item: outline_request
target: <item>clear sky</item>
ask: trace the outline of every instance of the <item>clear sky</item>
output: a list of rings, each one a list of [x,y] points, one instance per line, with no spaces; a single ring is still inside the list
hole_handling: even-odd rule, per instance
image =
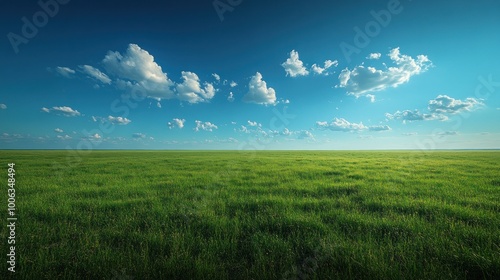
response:
[[[500,148],[500,2],[495,0],[467,1],[384,0],[380,1],[294,1],[228,0],[144,1],[23,0],[0,2],[1,57],[0,80],[0,148],[59,149],[231,149],[250,150],[283,149],[389,149]]]

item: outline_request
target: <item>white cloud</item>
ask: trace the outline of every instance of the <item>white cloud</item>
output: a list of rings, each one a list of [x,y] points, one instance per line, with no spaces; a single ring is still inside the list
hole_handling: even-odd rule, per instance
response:
[[[128,119],[123,117],[118,117],[108,116],[107,120],[111,123],[114,124],[122,125],[126,125],[130,123],[132,121]]]
[[[153,97],[167,99],[174,98],[174,92],[169,88],[175,84],[168,78],[166,73],[163,72],[161,67],[154,61],[154,57],[145,50],[141,49],[137,44],[129,44],[127,51],[123,55],[118,52],[109,51],[103,60],[104,66],[107,72],[119,78],[119,84],[141,91],[145,92],[148,97]]]
[[[443,131],[445,132],[441,132],[437,133],[437,135],[442,136],[451,136],[458,135],[458,132],[456,131]]]
[[[231,81],[230,83],[230,87],[233,88],[237,86],[238,85],[235,81]]]
[[[390,51],[388,55],[391,60],[397,67],[390,67],[385,70],[378,70],[374,67],[356,66],[353,70],[343,69],[339,76],[339,83],[338,87],[345,88],[348,93],[357,97],[373,92],[384,90],[391,87],[395,88],[402,84],[407,83],[411,77],[427,71],[432,65],[431,61],[424,55],[418,55],[416,59],[415,59],[410,56],[400,54],[399,48],[395,48]]]
[[[73,110],[72,108],[65,106],[61,106],[63,107],[53,107],[50,109],[44,107],[41,109],[42,111],[47,113],[54,112],[57,114],[68,117],[72,117],[79,116],[82,114],[76,110]]]
[[[133,133],[132,136],[134,139],[145,139],[146,137],[146,135],[142,133]]]
[[[233,92],[230,92],[227,98],[227,99],[229,102],[233,102],[235,100]]]
[[[393,114],[386,113],[386,117],[391,120],[394,119],[398,119],[403,120],[404,124],[407,121],[411,122],[414,121],[424,121],[435,120],[444,121],[448,120],[448,115],[457,114],[464,111],[471,111],[484,104],[477,99],[471,98],[466,98],[464,101],[452,98],[446,95],[439,95],[434,99],[429,101],[428,105],[428,109],[430,113],[420,113],[419,110],[410,110],[398,111]]]
[[[414,136],[419,134],[415,132],[411,132],[409,133],[402,133],[402,135],[407,136]]]
[[[439,95],[434,99],[429,101],[428,108],[430,112],[440,114],[455,114],[459,113],[463,111],[471,111],[478,106],[483,105],[483,103],[476,99],[472,98],[467,98],[463,101],[452,98],[446,95]]]
[[[194,122],[196,123],[196,127],[193,129],[198,132],[198,131],[202,130],[211,132],[215,129],[219,129],[218,128],[216,125],[209,122],[204,122],[197,120]]]
[[[388,131],[393,130],[387,125],[379,125],[377,126],[370,126],[367,128],[371,131]]]
[[[313,64],[311,68],[312,71],[317,74],[322,74],[327,75],[330,73],[326,72],[324,72],[333,66],[337,67],[338,65],[338,61],[336,60],[334,61],[330,60],[326,60],[324,63],[324,67],[321,67],[316,64]]]
[[[301,130],[303,131],[299,131],[297,132],[298,136],[298,139],[313,139],[314,141],[314,136],[311,132],[306,130]]]
[[[172,129],[176,127],[182,129],[184,127],[185,119],[181,119],[175,118],[171,121],[173,122],[168,122],[168,125],[170,129]]]
[[[252,77],[249,83],[249,92],[244,96],[243,101],[248,102],[255,103],[264,105],[275,104],[276,100],[276,94],[274,89],[270,87],[268,88],[266,82],[262,80],[262,76],[258,71],[255,76]]]
[[[371,131],[387,131],[392,129],[387,125],[383,126],[382,125],[378,126],[365,126],[362,122],[358,123],[352,123],[343,118],[335,118],[331,123],[325,122],[316,122],[316,126],[322,129],[328,129],[334,131],[351,132],[368,130]]]
[[[294,77],[299,76],[307,76],[310,72],[304,67],[303,63],[299,58],[299,53],[294,50],[293,49],[290,53],[290,57],[283,63],[280,65],[285,69],[287,77],[288,76]]]
[[[93,135],[89,138],[96,140],[103,138],[100,136],[102,135],[100,135],[97,133]]]
[[[111,84],[111,79],[105,74],[98,69],[88,65],[82,65],[84,66],[79,66],[82,72],[83,72],[91,77],[92,77],[105,84]]]
[[[221,79],[219,75],[215,73],[212,74],[212,75],[216,81],[220,81]]]
[[[248,120],[247,122],[249,126],[254,127],[261,127],[262,125],[256,122],[255,122]]]
[[[75,74],[75,70],[72,69],[67,67],[57,67],[56,66],[55,71],[62,76],[67,77],[65,78],[70,78]]]
[[[3,110],[7,109],[7,106],[4,104],[0,104],[0,109]]]
[[[201,88],[200,81],[199,77],[195,73],[183,71],[182,74],[183,83],[177,85],[176,89],[178,94],[178,99],[192,103],[196,103],[212,99],[215,95],[215,89],[212,84],[208,83],[204,83],[205,88]]]
[[[280,133],[285,136],[289,136],[293,134],[292,133],[288,128],[284,128],[283,132]]]
[[[372,60],[376,60],[380,59],[382,55],[380,54],[382,53],[372,53],[366,58]]]
[[[366,97],[369,98],[371,103],[374,103],[376,99],[376,96],[371,94],[366,94]]]
[[[62,133],[65,131],[61,130],[63,129],[57,128],[53,130],[58,133]]]
[[[68,140],[72,139],[72,137],[68,135],[63,135],[65,136],[61,135],[57,135],[56,137],[61,140]]]
[[[447,118],[443,116],[440,116],[432,114],[424,114],[419,112],[419,110],[406,110],[402,111],[397,111],[393,114],[386,113],[385,115],[388,119],[392,120],[393,119],[398,119],[403,120],[403,122],[409,121],[410,122],[414,121],[429,120],[435,120],[439,119],[442,120],[446,120]]]

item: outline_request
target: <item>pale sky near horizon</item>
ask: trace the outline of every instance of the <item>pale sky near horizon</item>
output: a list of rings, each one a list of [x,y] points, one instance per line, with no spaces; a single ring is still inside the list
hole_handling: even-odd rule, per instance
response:
[[[446,2],[401,0],[367,1],[285,1],[237,0],[139,1],[25,0],[0,2],[0,26],[3,36],[0,45],[3,66],[0,71],[0,149],[230,149],[239,150],[314,149],[471,149],[500,148],[500,31],[500,2],[491,0]]]

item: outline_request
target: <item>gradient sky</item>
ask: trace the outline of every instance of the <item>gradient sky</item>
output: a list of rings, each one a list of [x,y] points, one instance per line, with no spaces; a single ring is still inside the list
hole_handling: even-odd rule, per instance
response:
[[[0,16],[2,66],[0,72],[0,149],[231,149],[254,150],[279,149],[389,149],[500,148],[500,3],[495,0],[467,1],[325,1],[196,0],[180,1],[118,1],[43,0],[39,1],[0,1]]]

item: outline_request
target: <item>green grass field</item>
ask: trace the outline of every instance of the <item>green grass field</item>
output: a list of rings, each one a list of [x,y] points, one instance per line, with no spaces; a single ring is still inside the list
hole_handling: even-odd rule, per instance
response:
[[[252,152],[224,151],[215,152],[183,151],[91,151],[80,158],[63,151],[0,151],[1,166],[0,175],[4,188],[1,204],[4,224],[7,224],[7,162],[16,163],[16,198],[18,219],[16,231],[17,279],[146,279],[500,279],[500,152],[488,151],[397,152],[301,151]],[[0,275],[13,276],[7,271],[8,229],[5,225],[1,227],[3,270]]]

